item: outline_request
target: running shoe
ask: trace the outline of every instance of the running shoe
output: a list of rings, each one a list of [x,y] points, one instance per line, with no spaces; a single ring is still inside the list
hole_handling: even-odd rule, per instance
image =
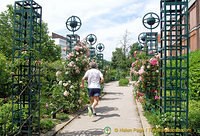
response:
[[[88,116],[91,117],[93,113],[92,114],[92,109],[89,105],[88,110]]]

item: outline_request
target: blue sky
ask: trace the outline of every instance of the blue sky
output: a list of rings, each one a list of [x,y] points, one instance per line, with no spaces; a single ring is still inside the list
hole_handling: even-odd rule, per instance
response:
[[[64,36],[71,33],[66,29],[65,23],[68,17],[75,15],[79,17],[82,21],[82,25],[80,29],[75,33],[80,35],[81,39],[85,38],[89,34],[95,34],[97,37],[97,43],[101,43],[105,44],[104,57],[107,60],[111,60],[112,55],[112,51],[114,51],[116,47],[121,47],[120,42],[126,29],[129,33],[130,44],[137,42],[138,35],[142,32],[149,31],[144,27],[142,23],[142,19],[145,14],[149,12],[156,12],[159,16],[160,0],[34,0],[43,7],[43,19],[48,25],[49,31],[51,36],[51,32],[54,32]],[[1,0],[0,8],[0,12],[6,10],[6,4],[14,4],[14,0]],[[159,27],[153,31],[159,31]]]

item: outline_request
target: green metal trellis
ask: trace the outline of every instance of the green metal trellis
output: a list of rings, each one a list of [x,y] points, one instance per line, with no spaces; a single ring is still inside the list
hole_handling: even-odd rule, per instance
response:
[[[170,113],[174,120],[170,120],[167,127],[170,129],[180,129],[185,131],[179,132],[177,131],[173,132],[169,132],[161,135],[174,135],[178,136],[187,135],[188,123],[188,94],[189,88],[188,90],[189,70],[189,61],[188,57],[189,53],[189,44],[188,21],[188,0],[161,0],[160,2],[161,8],[160,6],[161,24],[161,89],[160,94],[162,99],[160,102],[161,107],[161,112]]]
[[[42,12],[42,7],[32,0],[26,0],[24,1],[16,1],[14,7],[14,21],[13,44],[13,63],[15,67],[12,80],[12,121],[13,135],[25,135],[29,136],[34,135],[40,135],[40,70],[39,65],[40,61],[39,60],[41,45],[41,34]]]

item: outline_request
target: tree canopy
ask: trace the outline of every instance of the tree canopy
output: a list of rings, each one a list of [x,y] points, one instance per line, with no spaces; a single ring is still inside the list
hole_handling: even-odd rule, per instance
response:
[[[11,60],[12,56],[13,44],[13,33],[14,15],[14,7],[11,5],[7,5],[7,10],[3,12],[0,13],[0,52],[2,52],[7,58],[7,59]],[[54,61],[58,60],[61,56],[61,48],[54,43],[54,42],[48,34],[48,30],[47,23],[42,22],[42,28],[41,53],[41,59],[45,60],[46,61]]]

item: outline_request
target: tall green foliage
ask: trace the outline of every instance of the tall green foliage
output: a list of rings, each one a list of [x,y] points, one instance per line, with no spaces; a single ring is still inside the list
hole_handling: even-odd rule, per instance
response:
[[[9,73],[10,73],[10,63],[3,54],[0,53],[0,78],[1,76],[0,81],[0,98],[4,98],[10,95],[11,94],[11,90],[9,88],[9,82],[11,78],[9,77],[11,77]]]
[[[8,5],[7,8],[9,9],[1,13],[0,14],[0,51],[7,57],[11,58],[12,54],[13,40],[12,41],[13,37],[12,39],[13,33],[13,22],[14,14],[14,10],[12,5]]]
[[[199,99],[200,95],[200,50],[196,50],[196,51],[190,53],[189,58],[189,87],[190,91],[189,93],[192,99]]]
[[[8,5],[7,7],[8,9],[0,14],[0,52],[2,52],[10,61],[12,57],[13,39],[13,28],[14,12],[14,8],[12,5]],[[61,48],[58,46],[54,44],[54,42],[48,34],[48,28],[46,23],[42,22],[42,30],[41,52],[41,59],[45,60],[46,61],[54,61],[59,59],[61,55]]]

